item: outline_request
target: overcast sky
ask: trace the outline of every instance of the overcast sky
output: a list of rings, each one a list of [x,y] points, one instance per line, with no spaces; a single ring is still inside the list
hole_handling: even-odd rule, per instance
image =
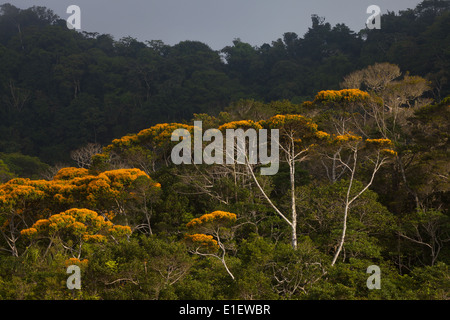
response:
[[[365,27],[365,22],[369,16],[366,12],[368,5],[379,5],[383,14],[390,10],[396,12],[415,7],[422,0],[313,0],[309,1],[295,0],[9,0],[0,0],[0,4],[8,2],[20,8],[25,9],[34,5],[50,8],[64,20],[71,15],[66,13],[68,5],[78,5],[81,10],[81,30],[110,34],[117,40],[125,36],[131,36],[141,41],[150,40],[162,40],[165,44],[173,45],[184,40],[197,40],[207,44],[213,49],[218,50],[232,43],[233,39],[238,38],[254,46],[258,46],[277,40],[286,32],[296,32],[301,38],[311,25],[311,14],[322,16],[333,26],[338,23],[344,23],[356,32]]]

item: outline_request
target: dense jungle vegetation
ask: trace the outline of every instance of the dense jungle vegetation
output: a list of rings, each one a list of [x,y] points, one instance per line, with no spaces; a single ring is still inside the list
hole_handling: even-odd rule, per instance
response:
[[[0,6],[0,299],[422,299],[445,300],[450,298],[449,128],[450,86],[450,1],[423,1],[414,9],[381,15],[382,29],[353,31],[343,24],[332,26],[316,14],[312,16],[312,25],[302,37],[291,31],[269,44],[255,47],[238,39],[218,52],[198,41],[184,41],[170,47],[159,40],[139,41],[131,37],[115,40],[111,35],[71,30],[50,9],[36,6],[24,10],[7,3]],[[280,165],[276,175],[261,175],[265,165],[251,163],[174,165],[170,154],[177,142],[170,139],[176,128],[194,134],[194,120],[202,121],[203,130],[216,129],[224,134],[230,129],[279,129]],[[70,291],[66,285],[68,265],[80,266],[82,289]],[[382,288],[370,290],[366,284],[370,265],[380,266]],[[203,149],[212,142],[203,141]]]

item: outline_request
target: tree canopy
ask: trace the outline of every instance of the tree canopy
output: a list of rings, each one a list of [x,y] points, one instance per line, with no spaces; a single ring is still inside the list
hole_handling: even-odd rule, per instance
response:
[[[237,39],[218,52],[198,41],[183,41],[171,47],[158,40],[141,42],[129,36],[115,41],[111,35],[73,31],[49,9],[41,7],[20,9],[10,4],[0,5],[0,251],[0,299],[196,300],[219,299],[285,300],[290,299],[412,299],[449,300],[450,235],[448,142],[450,101],[448,24],[450,17],[448,1],[424,1],[413,9],[382,15],[382,29],[354,32],[342,23],[332,26],[316,14],[312,16],[312,25],[302,37],[290,31],[274,42],[257,47]],[[268,163],[246,156],[225,162],[175,163],[171,156],[175,146],[190,135],[198,134],[200,121],[203,130],[214,129],[212,137],[203,134],[187,148],[197,145],[220,159],[239,149],[250,150],[253,130],[268,139],[261,144],[273,157],[277,151],[277,173],[267,176]],[[66,286],[67,267],[76,264],[81,270],[81,288],[71,292]],[[381,289],[368,288],[368,267],[375,265],[381,269]],[[229,132],[250,133],[234,145],[225,149]]]
[[[388,62],[398,65],[400,70],[425,78],[432,83],[433,90],[427,94],[438,101],[450,94],[449,79],[447,28],[449,16],[447,1],[424,1],[416,8],[382,15],[382,30],[351,31],[344,23],[332,26],[321,17],[313,14],[311,26],[303,36],[288,32],[278,39],[257,47],[236,38],[230,46],[216,52],[199,41],[186,41],[170,46],[159,40],[139,41],[131,37],[115,40],[111,35],[92,32],[77,32],[66,27],[66,23],[49,9],[37,6],[22,10],[10,4],[2,4],[0,11],[0,53],[2,57],[0,65],[0,133],[3,138],[0,144],[0,152],[12,153],[16,152],[37,157],[51,165],[70,161],[70,152],[91,143],[106,144],[117,137],[147,128],[158,123],[187,121],[195,114],[205,113],[216,115],[226,107],[242,98],[265,102],[289,100],[297,104],[313,98],[318,91],[338,89],[344,76],[379,62]]]

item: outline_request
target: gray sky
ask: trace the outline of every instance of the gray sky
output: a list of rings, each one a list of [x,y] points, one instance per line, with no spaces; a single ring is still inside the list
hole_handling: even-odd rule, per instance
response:
[[[165,44],[173,45],[184,40],[197,40],[207,44],[213,49],[218,50],[232,43],[233,39],[238,38],[254,46],[258,46],[278,39],[286,32],[296,32],[301,38],[311,25],[311,14],[322,16],[333,26],[338,23],[344,23],[356,32],[365,27],[365,22],[369,16],[366,12],[368,5],[379,5],[383,14],[390,10],[395,12],[415,7],[422,0],[314,0],[310,1],[292,0],[9,0],[0,0],[0,4],[8,2],[23,9],[36,5],[50,8],[64,20],[71,15],[66,13],[68,5],[78,5],[81,10],[81,29],[85,31],[111,34],[117,40],[125,36],[131,36],[141,41],[150,40],[162,40]]]

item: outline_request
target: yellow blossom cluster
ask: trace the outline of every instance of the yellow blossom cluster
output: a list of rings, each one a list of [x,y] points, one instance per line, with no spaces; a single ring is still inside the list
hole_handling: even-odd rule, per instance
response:
[[[122,190],[124,188],[128,187],[136,180],[141,177],[148,179],[152,186],[156,186],[156,183],[152,182],[150,177],[146,173],[139,169],[133,168],[135,169],[120,169],[108,171],[102,172],[104,173],[99,174],[99,178],[103,178],[105,182],[109,182],[110,186],[118,190]],[[98,187],[102,188],[107,186],[99,185]]]
[[[113,227],[108,230],[108,231],[112,236],[117,237],[121,237],[129,235],[132,233],[131,228],[128,226],[118,225],[114,225]]]
[[[166,143],[171,140],[172,133],[177,129],[185,129],[192,133],[194,128],[193,126],[177,123],[162,123],[143,130],[138,133],[137,136],[140,142],[151,140],[157,145],[161,146],[161,145]]]
[[[83,235],[83,240],[86,242],[92,242],[99,243],[103,243],[107,241],[107,238],[103,235],[98,234],[92,235],[87,234]]]
[[[148,184],[153,187],[160,188],[160,184],[153,181],[146,173],[139,169],[122,169],[107,171],[101,173],[97,175],[90,175],[86,169],[70,168],[64,168],[59,171],[51,181],[43,180],[17,179],[13,179],[4,184],[0,185],[0,207],[4,207],[8,205],[16,209],[24,209],[17,205],[23,205],[27,201],[47,199],[49,201],[67,205],[71,205],[77,203],[87,201],[92,203],[100,198],[120,196],[121,192],[126,192],[127,188],[131,187],[135,180],[143,177],[148,180]]]
[[[320,139],[326,139],[330,137],[331,136],[327,133],[323,131],[317,131],[316,133],[315,131],[315,136]]]
[[[193,126],[177,123],[164,123],[160,124],[157,124],[149,128],[141,130],[139,133],[125,136],[121,138],[113,140],[111,144],[107,146],[102,150],[104,155],[113,150],[120,150],[127,147],[130,147],[141,144],[147,144],[149,143],[155,146],[161,146],[171,141],[171,137],[173,132],[177,129],[185,129],[192,133],[194,128]]]
[[[141,201],[136,189],[142,187],[160,189],[162,185],[154,182],[144,171],[137,169],[123,169],[106,171],[96,175],[85,169],[73,168],[64,168],[58,172],[53,180],[36,180],[17,178],[0,185],[0,205],[1,223],[0,228],[4,231],[18,221],[29,227],[21,231],[22,235],[31,238],[35,236],[56,234],[63,229],[65,233],[78,237],[84,237],[84,241],[93,241],[100,242],[104,241],[103,236],[97,235],[99,230],[103,230],[101,235],[111,233],[120,236],[132,233],[130,227],[115,227],[109,222],[104,221],[104,217],[96,213],[100,212],[111,221],[118,212],[123,212],[123,207],[132,202]],[[64,210],[76,207],[92,209],[76,209]],[[141,183],[134,183],[139,179],[143,179]]]
[[[75,208],[53,215],[47,219],[41,219],[35,222],[32,227],[21,231],[21,234],[25,236],[43,235],[45,236],[55,234],[59,231],[63,230],[68,232],[73,235],[82,237],[82,236],[95,234],[105,228],[110,228],[113,224],[97,214],[96,212],[86,209],[80,209]]]
[[[302,103],[302,107],[307,108],[311,108],[313,106],[313,102],[311,101],[305,101]]]
[[[234,121],[226,123],[220,126],[219,126],[218,130],[222,131],[228,129],[239,129],[237,128],[247,129],[254,128],[252,129],[258,130],[262,129],[262,128],[261,124],[252,120],[242,120],[238,121]]]
[[[73,208],[57,214],[53,215],[47,219],[41,219],[35,222],[31,227],[21,231],[21,235],[30,238],[37,236],[41,236],[45,237],[58,235],[62,237],[74,236],[86,242],[94,242],[99,243],[108,241],[106,237],[109,234],[115,237],[120,237],[131,234],[131,229],[129,226],[115,225],[110,221],[106,221],[104,217],[91,210],[85,209]]]
[[[75,178],[88,176],[89,172],[88,170],[84,168],[67,167],[59,170],[57,174],[53,177],[53,180],[71,180]]]
[[[333,142],[338,143],[342,143],[352,141],[358,141],[362,139],[362,137],[351,133],[345,133],[347,134],[333,136],[335,137],[334,138]]]
[[[383,139],[367,139],[365,140],[366,144],[371,145],[378,147],[386,147],[391,145],[392,143],[393,142],[389,139],[386,139],[382,138]]]
[[[114,139],[112,142],[112,146],[113,145],[116,147],[124,147],[129,146],[133,143],[138,141],[138,137],[135,135],[127,135],[118,139]]]
[[[382,148],[381,153],[388,156],[395,157],[397,154],[397,152],[391,149],[383,149]]]
[[[45,192],[37,188],[30,184],[30,179],[15,178],[1,185],[0,186],[0,207],[14,206],[15,204],[19,202],[23,203],[27,201],[37,200],[45,195]]]
[[[196,218],[190,221],[187,225],[188,228],[192,228],[198,226],[203,225],[207,223],[228,223],[233,222],[237,220],[236,214],[228,212],[222,211],[214,211],[214,212],[207,214],[205,214],[198,218]]]
[[[139,133],[132,135],[128,135],[113,141],[113,143],[103,149],[103,153],[94,156],[93,161],[100,166],[107,163],[111,156],[115,152],[121,155],[128,152],[133,155],[135,152],[153,157],[153,152],[157,152],[156,159],[160,151],[164,149],[163,153],[169,149],[173,144],[172,137],[176,129],[186,129],[191,135],[196,133],[196,129],[200,130],[200,127],[193,126],[177,123],[161,123],[140,131]],[[252,120],[241,120],[228,122],[224,123],[218,127],[218,131],[224,131],[228,129],[244,129],[242,130],[253,129],[257,130],[266,129],[276,129],[285,130],[284,133],[297,135],[299,139],[308,138],[328,139],[329,135],[322,131],[318,132],[318,125],[309,118],[298,114],[279,114],[265,120],[256,121]],[[287,135],[282,133],[282,139]]]
[[[32,227],[31,228],[25,229],[21,231],[21,235],[28,238],[32,238],[33,236],[37,234],[37,229]]]
[[[314,102],[357,102],[369,100],[370,96],[367,92],[362,91],[358,89],[345,89],[341,90],[327,90],[321,91],[315,96]]]
[[[310,129],[314,131],[317,130],[317,125],[312,120],[305,117],[301,115],[293,114],[289,114],[287,115],[277,115],[272,117],[267,120],[263,120],[259,122],[263,127],[272,128],[280,128],[286,125],[298,125]]]
[[[190,235],[185,235],[185,240],[195,245],[212,252],[216,251],[219,249],[218,242],[212,237],[214,236],[203,234],[192,234]]]
[[[65,261],[65,266],[67,267],[71,265],[76,265],[82,267],[86,267],[88,264],[88,259],[85,259],[81,260],[77,258],[70,258],[66,260]]]

